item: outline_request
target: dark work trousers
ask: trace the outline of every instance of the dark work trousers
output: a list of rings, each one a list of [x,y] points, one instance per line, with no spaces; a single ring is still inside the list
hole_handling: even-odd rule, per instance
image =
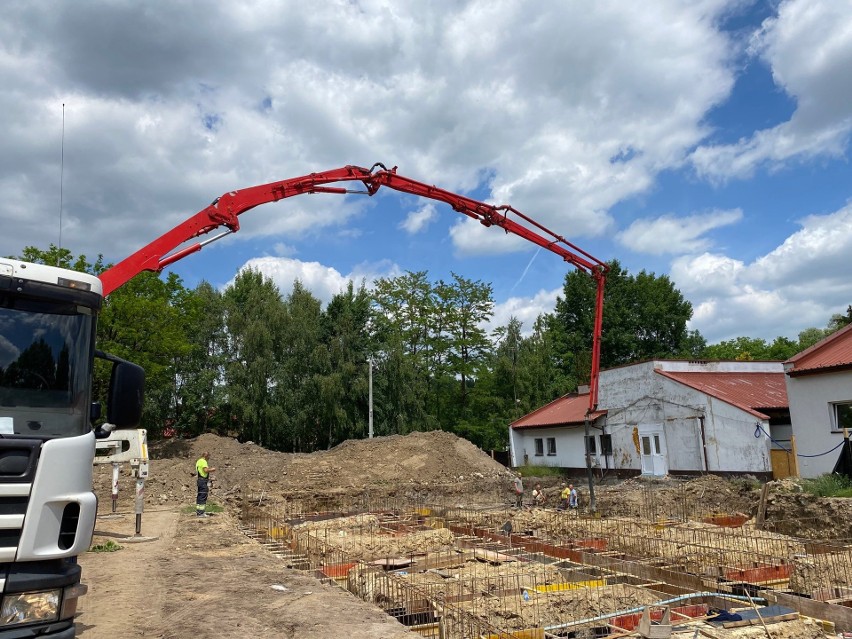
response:
[[[197,479],[197,486],[198,494],[197,492],[196,510],[199,512],[204,512],[209,493],[209,478],[203,478],[199,476]]]

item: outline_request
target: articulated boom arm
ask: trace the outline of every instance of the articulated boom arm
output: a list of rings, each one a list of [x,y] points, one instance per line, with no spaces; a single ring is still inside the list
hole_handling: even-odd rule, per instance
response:
[[[100,275],[106,296],[144,270],[156,272],[226,235],[239,230],[239,215],[259,205],[302,194],[323,193],[358,193],[372,196],[383,186],[406,193],[444,202],[460,213],[477,220],[485,226],[497,226],[554,253],[595,279],[597,288],[593,337],[589,413],[597,409],[597,401],[604,288],[608,265],[594,257],[510,206],[486,204],[397,174],[396,167],[387,170],[382,164],[376,164],[371,169],[349,166],[226,193],[195,215]],[[183,243],[225,226],[227,230],[221,234],[175,251]],[[356,190],[327,185],[344,182],[361,182],[366,190]]]

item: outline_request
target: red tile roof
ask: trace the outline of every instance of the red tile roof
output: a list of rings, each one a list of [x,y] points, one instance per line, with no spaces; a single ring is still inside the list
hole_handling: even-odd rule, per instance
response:
[[[848,368],[852,368],[852,323],[830,335],[814,345],[794,356],[784,364],[788,375],[795,376],[802,374],[821,372],[826,372]]]
[[[789,407],[784,373],[752,372],[675,372],[656,370],[657,373],[733,405],[761,418],[769,417],[759,411],[762,409],[784,409]]]
[[[582,394],[570,394],[559,398],[551,402],[515,421],[510,426],[514,429],[583,424],[589,407],[589,393]],[[600,410],[591,414],[592,421],[602,415],[606,414],[606,411]]]

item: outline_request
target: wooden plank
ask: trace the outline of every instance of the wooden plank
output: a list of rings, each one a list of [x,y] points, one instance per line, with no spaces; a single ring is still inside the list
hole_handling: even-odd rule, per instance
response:
[[[485,562],[494,564],[498,564],[517,561],[514,557],[499,552],[478,548],[480,549],[475,549],[474,554],[475,559]]]
[[[852,608],[835,605],[810,599],[787,593],[782,593],[774,591],[761,591],[758,595],[780,604],[799,611],[802,615],[833,622],[838,632],[852,632]]]

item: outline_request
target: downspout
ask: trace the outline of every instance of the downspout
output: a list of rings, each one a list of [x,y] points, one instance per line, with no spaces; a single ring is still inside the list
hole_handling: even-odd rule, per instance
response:
[[[701,439],[702,449],[704,464],[704,472],[707,473],[709,472],[709,467],[707,449],[705,430],[705,417],[706,416],[702,415],[698,417],[700,428]]]

